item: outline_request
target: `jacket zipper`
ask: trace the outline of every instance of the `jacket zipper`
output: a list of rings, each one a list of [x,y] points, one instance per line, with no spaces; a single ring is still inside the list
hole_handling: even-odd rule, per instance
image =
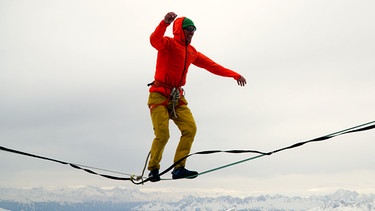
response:
[[[181,84],[187,68],[186,68],[188,53],[188,45],[186,45],[185,50],[185,55],[184,68],[181,76],[180,81],[178,85],[180,85]]]

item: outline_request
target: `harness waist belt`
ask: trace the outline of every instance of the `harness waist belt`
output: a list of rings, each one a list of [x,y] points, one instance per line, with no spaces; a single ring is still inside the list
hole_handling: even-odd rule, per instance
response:
[[[176,88],[180,90],[182,88],[180,87],[175,87],[165,83],[158,80],[154,80],[154,81],[148,84],[148,86],[164,87],[165,88],[172,90],[174,88]]]

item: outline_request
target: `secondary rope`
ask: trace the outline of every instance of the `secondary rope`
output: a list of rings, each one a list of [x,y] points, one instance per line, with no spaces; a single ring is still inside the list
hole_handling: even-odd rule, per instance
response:
[[[245,162],[259,158],[267,155],[271,155],[282,151],[299,147],[308,143],[314,142],[318,142],[330,139],[334,137],[350,133],[359,132],[369,130],[375,128],[375,121],[367,123],[336,132],[330,134],[306,141],[296,143],[289,146],[278,149],[268,152],[264,152],[256,150],[211,150],[196,152],[188,155],[182,158],[174,163],[169,167],[160,173],[159,176],[163,175],[171,170],[178,164],[189,157],[196,155],[205,155],[219,153],[229,153],[233,154],[246,153],[254,153],[258,155],[235,162],[231,163],[211,169],[198,173],[198,175],[202,175],[225,168]],[[55,159],[33,154],[0,146],[0,150],[35,158],[46,160],[70,166],[77,169],[85,171],[88,173],[115,180],[128,180],[132,182],[137,185],[142,184],[149,181],[149,178],[144,178],[144,173],[148,159],[149,159],[150,153],[148,153],[142,173],[142,175],[138,176],[131,174],[124,173],[90,166],[72,163]],[[93,169],[113,173],[125,175],[130,177],[121,177],[105,174],[98,173],[92,170]]]

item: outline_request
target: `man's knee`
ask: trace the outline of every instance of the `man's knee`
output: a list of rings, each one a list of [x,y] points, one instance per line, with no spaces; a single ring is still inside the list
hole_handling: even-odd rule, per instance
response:
[[[160,129],[155,130],[155,140],[160,141],[158,142],[166,143],[169,139],[170,138],[169,129],[167,128],[162,128],[164,129],[158,128]]]
[[[184,127],[184,128],[182,132],[182,135],[189,136],[189,137],[193,137],[195,136],[197,131],[197,127],[195,123],[196,122],[192,122],[188,124]]]

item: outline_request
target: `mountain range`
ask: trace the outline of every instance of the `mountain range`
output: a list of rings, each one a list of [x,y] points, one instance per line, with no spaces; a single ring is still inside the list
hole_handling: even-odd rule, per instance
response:
[[[291,197],[280,195],[266,195],[239,197],[227,195],[213,196],[206,196],[198,194],[183,195],[173,194],[166,192],[153,192],[130,188],[122,187],[99,188],[99,187],[82,186],[80,187],[56,188],[47,188],[43,187],[33,188],[0,188],[0,211],[10,210],[13,211],[48,211],[52,210],[65,211],[81,211],[86,210],[95,211],[104,210],[108,211],[139,210],[195,210],[199,211],[208,210],[271,210],[275,211],[294,210],[325,211],[325,210],[360,211],[375,211],[375,194],[360,194],[354,191],[344,190],[338,190],[332,194],[324,195],[315,195],[307,197]]]

